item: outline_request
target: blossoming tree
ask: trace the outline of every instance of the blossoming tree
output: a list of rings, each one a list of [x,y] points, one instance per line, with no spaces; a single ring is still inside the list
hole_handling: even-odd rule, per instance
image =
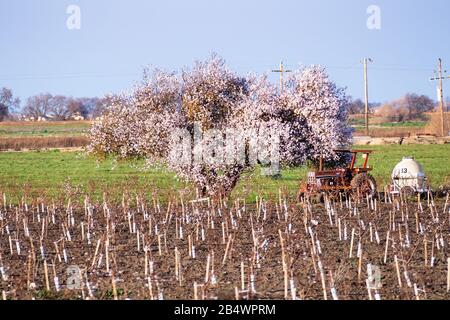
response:
[[[244,170],[257,164],[272,165],[277,164],[300,165],[309,160],[315,160],[323,154],[327,160],[338,160],[333,150],[350,143],[351,131],[347,126],[346,101],[344,92],[331,82],[322,68],[313,67],[300,70],[289,79],[286,92],[280,96],[276,88],[263,77],[249,76],[241,77],[229,70],[221,58],[213,55],[209,60],[196,63],[193,68],[184,70],[180,76],[156,70],[150,76],[146,73],[142,82],[133,89],[131,93],[110,99],[111,105],[100,119],[94,123],[91,132],[91,141],[87,152],[100,156],[113,154],[121,158],[136,157],[145,157],[149,165],[162,164],[173,170],[181,177],[195,184],[203,194],[228,193],[234,188]]]

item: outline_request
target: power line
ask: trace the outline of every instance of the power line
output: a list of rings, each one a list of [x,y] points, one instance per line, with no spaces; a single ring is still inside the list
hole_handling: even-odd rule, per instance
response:
[[[138,74],[130,74],[132,73],[126,74],[127,73],[121,74],[91,74],[64,74],[42,75],[30,75],[32,74],[26,75],[27,74],[19,75],[0,75],[0,80],[35,80],[56,79],[64,79],[87,78],[97,78],[120,77],[136,77]]]
[[[369,100],[368,93],[369,95],[368,86],[368,75],[367,70],[368,62],[373,62],[372,59],[368,58],[364,58],[364,62],[363,60],[364,66],[364,72],[365,92],[365,130],[366,136],[369,136]]]
[[[0,80],[25,80],[44,79],[89,78],[121,77],[135,77],[140,76],[140,74],[134,73],[63,73],[61,74],[0,74]],[[378,65],[371,68],[373,70],[386,70],[409,71],[427,71],[430,69],[425,67],[392,65]],[[313,63],[303,64],[306,65],[320,65],[328,69],[358,70],[360,70],[360,67],[356,65],[330,65]],[[241,70],[248,69],[257,69],[261,70],[272,71],[269,65],[242,65],[236,68]],[[283,65],[284,68],[296,68],[301,65]]]
[[[442,63],[442,59],[440,58],[439,58],[438,63],[438,73],[437,77],[434,77],[429,80],[432,81],[439,81],[439,93],[440,103],[441,123],[441,136],[446,136],[445,131],[445,123],[444,103],[443,90],[443,80],[448,79],[450,79],[450,76],[443,77]]]
[[[283,91],[283,88],[284,84],[283,77],[284,73],[288,73],[292,72],[292,70],[288,70],[284,69],[284,66],[282,60],[280,63],[280,68],[276,70],[272,70],[272,72],[279,73],[280,73],[280,92],[282,95]]]

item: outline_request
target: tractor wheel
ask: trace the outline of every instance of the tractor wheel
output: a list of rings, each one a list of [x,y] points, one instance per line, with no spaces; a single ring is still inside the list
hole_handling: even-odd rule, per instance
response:
[[[377,185],[375,179],[369,174],[359,174],[353,178],[351,182],[352,191],[352,195],[359,196],[359,198],[374,197],[376,196],[377,189]]]

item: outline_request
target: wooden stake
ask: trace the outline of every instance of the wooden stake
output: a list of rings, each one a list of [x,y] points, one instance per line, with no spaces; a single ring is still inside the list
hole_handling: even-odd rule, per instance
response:
[[[188,253],[190,258],[192,258],[192,238],[190,234],[188,236]]]
[[[205,284],[208,283],[210,275],[209,277],[209,274],[210,264],[211,256],[212,255],[208,254],[207,259],[206,269],[205,278]]]
[[[152,284],[151,277],[147,277],[147,279],[149,290],[151,300],[155,300],[154,299]]]
[[[430,266],[433,267],[434,265],[434,258],[435,260],[434,252],[435,242],[433,238],[432,243],[432,245],[430,259]]]
[[[48,268],[46,260],[44,260],[44,272],[45,278],[46,290],[49,291],[50,291],[50,286],[48,272]]]
[[[174,252],[174,256],[175,272],[175,276],[176,276],[178,280],[179,278],[179,271],[178,266],[179,268],[178,257],[178,252],[177,247],[175,247]]]
[[[385,250],[384,261],[385,265],[387,262],[387,256],[388,252],[389,240],[390,231],[387,232],[386,243]]]
[[[56,268],[55,263],[56,265],[56,261],[54,259],[52,266],[52,267],[54,278],[53,277],[55,286],[57,293],[60,289],[59,284],[59,278],[57,277]]]
[[[106,271],[109,272],[110,272],[109,263],[109,241],[110,240],[106,239],[105,244],[105,251],[106,267]]]
[[[370,283],[369,279],[366,279],[366,285],[368,292],[369,300],[373,300],[372,294],[371,290]]]
[[[321,279],[321,281],[323,290],[323,294],[324,300],[327,300],[327,292],[326,288],[325,277],[323,267],[321,262],[319,258],[318,265],[320,271]]]
[[[182,264],[181,259],[182,261],[180,252],[177,248],[178,264],[179,281],[179,284],[181,287],[183,278],[182,271]]]
[[[30,255],[28,256],[27,271],[27,286],[28,290],[30,287],[31,281],[32,283],[31,278],[31,268],[32,256]]]
[[[158,235],[158,244],[159,256],[162,256],[161,241],[161,235]]]
[[[12,240],[11,235],[8,235],[9,243],[10,250],[10,254],[12,255],[14,254],[13,251]]]
[[[139,229],[136,230],[137,246],[137,251],[140,252],[140,234]]]
[[[450,258],[448,258],[447,261],[448,266],[447,277],[447,292],[450,292]]]
[[[428,256],[427,239],[425,234],[423,242],[424,244],[424,263],[426,267],[428,264]]]
[[[193,285],[194,289],[194,300],[198,300],[198,293],[197,284],[195,281]]]
[[[414,286],[414,291],[416,299],[416,300],[420,300],[420,298],[418,290],[416,283],[414,283],[413,288]]]
[[[98,239],[97,244],[94,255],[92,263],[91,268],[94,266],[97,254],[101,243],[101,239]]]
[[[278,232],[279,231],[280,242],[282,253],[282,262],[284,278],[284,293],[285,299],[288,299],[289,282],[288,275],[288,269],[286,259],[285,248],[284,239],[283,239],[281,230],[279,228]],[[313,244],[314,246],[314,241]]]
[[[113,294],[114,300],[118,300],[118,296],[117,291],[115,280],[115,275],[113,271],[111,273],[111,279]]]
[[[416,224],[416,234],[419,234],[419,215],[418,210],[415,210]]]
[[[359,253],[358,271],[358,281],[361,281],[362,262],[363,257],[362,248],[362,244],[359,245],[359,246],[361,249]]]
[[[54,242],[55,250],[57,257],[60,263],[62,262],[61,256],[59,250],[57,242]]]
[[[245,276],[244,267],[244,263],[245,262],[241,261],[241,290],[244,291],[245,289]]]
[[[228,253],[228,251],[230,247],[232,239],[232,235],[230,233],[229,237],[225,251],[224,256],[222,263],[222,265],[224,265],[226,261]]]
[[[339,241],[342,241],[342,235],[341,224],[341,220],[342,219],[338,218],[338,229],[339,237]]]
[[[311,259],[312,261],[315,274],[316,275],[317,275],[317,271],[318,273],[316,265],[315,256],[313,249],[313,247],[310,248],[311,255]]]
[[[144,271],[146,278],[148,275],[148,249],[146,245],[144,248]]]
[[[401,274],[399,265],[397,255],[395,255],[394,258],[396,270],[398,280],[399,288],[402,288]]]
[[[350,249],[349,258],[352,258],[353,254],[353,248],[354,242],[355,230],[356,229],[352,228],[351,240]]]
[[[214,251],[212,251],[211,254],[211,273],[210,273],[212,277],[213,281],[213,284],[215,284],[214,266]]]

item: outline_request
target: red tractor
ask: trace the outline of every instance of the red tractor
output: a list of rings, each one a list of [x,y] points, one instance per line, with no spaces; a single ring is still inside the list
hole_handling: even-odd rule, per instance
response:
[[[335,150],[335,152],[342,153],[348,153],[352,155],[351,161],[348,167],[344,168],[337,168],[333,170],[324,170],[324,161],[321,157],[318,171],[312,171],[308,173],[307,182],[301,185],[298,196],[299,199],[306,195],[311,196],[317,196],[321,197],[324,193],[334,197],[339,196],[340,193],[349,193],[360,198],[364,198],[368,196],[373,197],[376,195],[377,187],[375,179],[368,173],[373,170],[368,165],[369,155],[374,151],[366,150]],[[358,153],[362,153],[364,162],[361,167],[356,167],[357,157]]]

